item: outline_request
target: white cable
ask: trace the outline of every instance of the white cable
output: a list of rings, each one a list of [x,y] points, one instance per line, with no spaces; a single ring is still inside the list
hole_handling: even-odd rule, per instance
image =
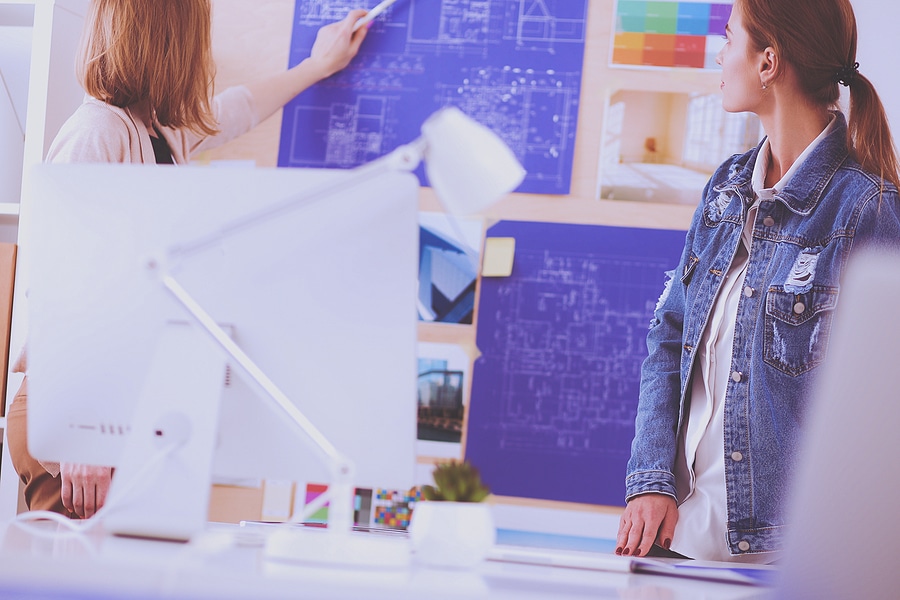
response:
[[[91,518],[83,520],[71,519],[58,513],[50,511],[29,511],[18,514],[12,522],[36,535],[53,538],[65,533],[83,534],[100,525],[107,515],[128,502],[130,497],[152,480],[150,472],[172,454],[182,444],[174,443],[162,448],[148,460],[130,481],[126,482],[126,487],[116,497],[114,503],[107,503],[94,514]],[[69,531],[50,531],[34,525],[35,521],[48,520],[53,521]]]

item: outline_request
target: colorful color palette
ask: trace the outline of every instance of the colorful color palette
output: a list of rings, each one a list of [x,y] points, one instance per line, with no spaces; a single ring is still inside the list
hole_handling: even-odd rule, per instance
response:
[[[381,489],[376,489],[373,505],[373,525],[377,527],[384,527],[403,530],[408,529],[415,505],[422,497],[420,488],[415,488],[406,492],[393,490]]]
[[[616,31],[613,42],[611,63],[615,65],[655,67],[716,68],[715,58],[724,43],[725,27],[733,5],[729,2],[714,3],[672,0],[619,0],[616,5],[615,24]]]
[[[354,521],[355,525],[369,526],[371,518],[373,490],[366,488],[355,488],[354,507]],[[328,490],[328,486],[323,484],[307,483],[306,487],[305,506],[307,506],[318,498]],[[326,524],[328,521],[328,511],[329,503],[325,503],[325,505],[309,516],[305,522],[311,524]]]

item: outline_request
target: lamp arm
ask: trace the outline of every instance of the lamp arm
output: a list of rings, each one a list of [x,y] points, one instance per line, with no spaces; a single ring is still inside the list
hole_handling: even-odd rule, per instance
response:
[[[223,240],[317,201],[324,197],[355,187],[387,171],[412,171],[420,164],[426,152],[427,144],[424,138],[419,138],[382,157],[352,170],[353,176],[348,178],[340,177],[338,182],[329,182],[305,192],[285,199],[227,223],[215,231],[169,248],[166,254],[167,262],[172,265],[218,244]]]
[[[289,399],[281,390],[263,371],[231,338],[173,276],[167,273],[162,273],[160,279],[162,285],[188,313],[197,325],[208,334],[221,350],[225,352],[263,393],[274,401],[277,405],[305,434],[304,438],[330,467],[334,478],[341,481],[352,476],[353,468],[352,462],[339,452],[327,438]],[[148,268],[155,268],[155,264],[149,263]]]
[[[190,294],[172,274],[179,264],[204,251],[220,244],[223,240],[319,201],[323,198],[354,188],[385,172],[393,171],[408,172],[414,170],[424,158],[427,147],[424,137],[396,149],[387,155],[353,170],[352,175],[287,198],[276,203],[231,221],[214,231],[169,248],[163,256],[149,258],[144,267],[157,275],[161,284],[187,312],[193,320],[257,387],[263,394],[271,399],[304,434],[303,438],[331,469],[331,484],[325,495],[331,500],[329,511],[329,530],[348,533],[353,528],[354,466],[296,406],[265,373],[231,338],[203,307]]]

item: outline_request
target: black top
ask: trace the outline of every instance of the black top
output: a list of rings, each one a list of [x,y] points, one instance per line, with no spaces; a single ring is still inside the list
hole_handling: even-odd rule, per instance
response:
[[[154,126],[154,131],[156,132],[156,136],[151,136],[151,141],[154,152],[156,164],[174,164],[174,162],[170,148],[167,142],[155,125]]]

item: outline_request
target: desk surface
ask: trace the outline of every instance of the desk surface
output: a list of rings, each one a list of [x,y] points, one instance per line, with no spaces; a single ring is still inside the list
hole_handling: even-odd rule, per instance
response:
[[[57,533],[57,526],[46,523],[37,532],[12,523],[0,526],[0,597],[42,600],[49,598],[80,599],[219,598],[363,598],[370,599],[497,598],[620,599],[639,600],[758,599],[770,597],[770,589],[643,574],[620,573],[525,565],[487,561],[472,571],[429,569],[413,564],[408,568],[384,571],[280,563],[266,559],[259,536],[244,537],[237,526],[211,524],[208,530],[189,544],[121,538],[102,535]],[[387,540],[391,544],[407,544],[405,538]]]

